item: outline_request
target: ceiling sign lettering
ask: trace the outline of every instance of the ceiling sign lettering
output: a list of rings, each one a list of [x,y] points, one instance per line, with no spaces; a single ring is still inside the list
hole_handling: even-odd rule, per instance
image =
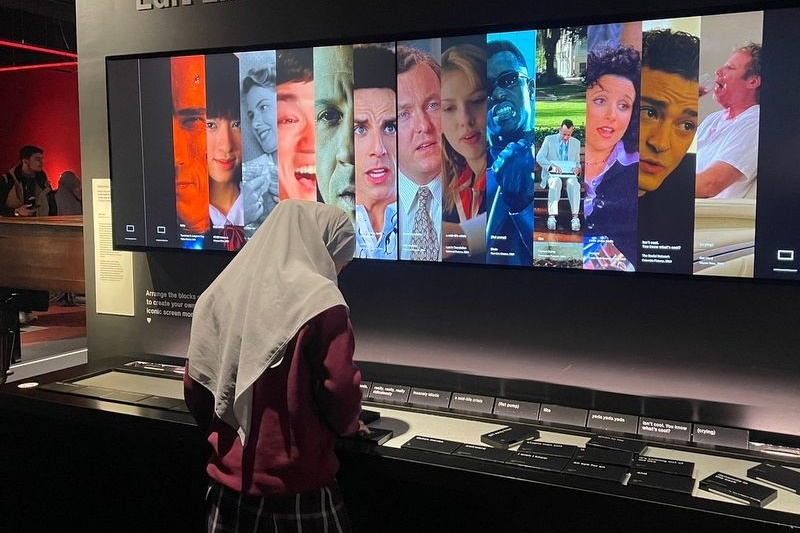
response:
[[[209,4],[233,1],[231,0],[135,0],[137,11],[144,11],[148,10],[178,7],[187,6],[197,4]]]

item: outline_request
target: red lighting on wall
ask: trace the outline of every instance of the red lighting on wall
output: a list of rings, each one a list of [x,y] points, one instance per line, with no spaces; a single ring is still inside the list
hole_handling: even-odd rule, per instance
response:
[[[45,152],[44,168],[53,188],[57,187],[58,176],[65,170],[72,170],[81,175],[80,140],[77,69],[74,62],[56,64],[59,65],[72,65],[65,68],[31,68],[23,70],[18,69],[0,74],[0,115],[15,127],[5,129],[0,138],[0,169],[4,171],[19,164],[17,155],[20,147],[30,144],[42,147]],[[0,286],[4,277],[0,273]],[[4,530],[0,524],[0,532]]]
[[[79,57],[76,53],[59,50],[20,43],[12,41],[0,40],[0,46],[5,47],[14,48],[43,53],[76,59]]]
[[[0,73],[5,72],[28,70],[40,69],[47,68],[70,67],[75,67],[79,64],[75,61],[60,62],[39,64],[4,67],[0,67]]]

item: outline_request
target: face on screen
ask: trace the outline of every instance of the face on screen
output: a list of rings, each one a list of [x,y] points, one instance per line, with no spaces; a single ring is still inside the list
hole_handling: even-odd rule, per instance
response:
[[[206,157],[205,76],[205,64],[203,56],[171,58],[172,99],[173,103],[173,138],[177,216],[188,232],[201,233],[208,231],[210,224],[208,215],[209,185]]]
[[[355,199],[353,153],[353,73],[352,48],[345,46],[315,48],[314,58],[317,183],[321,197],[325,203],[337,206],[344,211],[354,220]]]
[[[316,168],[314,105],[314,88],[313,81],[307,82],[287,82],[277,86],[278,161],[280,198],[304,199],[312,201],[316,200],[317,183]]]
[[[418,185],[425,185],[441,174],[441,95],[439,78],[431,67],[426,64],[419,64],[398,76],[398,149],[400,172]]]
[[[497,135],[507,135],[514,132],[528,130],[531,112],[530,90],[528,84],[527,70],[519,62],[513,53],[509,51],[503,51],[491,56],[488,61],[487,70],[489,94],[489,119],[488,124],[490,132]]]
[[[639,186],[640,192],[647,192],[656,190],[680,163],[693,141],[698,123],[698,81],[688,80],[679,75],[644,67],[642,71],[639,152],[640,150]]]
[[[751,76],[745,79],[745,74],[751,60],[750,54],[742,51],[735,51],[728,59],[715,73],[715,85],[713,91],[714,97],[721,107],[726,108],[739,104],[752,96],[754,89],[760,85],[760,76]]]
[[[387,204],[396,200],[396,160],[397,122],[395,106],[395,91],[387,88],[368,88],[354,90],[354,132],[356,189],[357,202],[369,209],[376,204]]]
[[[444,135],[451,147],[469,162],[476,161],[484,166],[487,147],[485,139],[486,123],[487,95],[485,89],[476,86],[464,72],[456,69],[443,72],[442,77],[442,128]]]
[[[635,96],[635,90],[631,81],[623,77],[614,75],[604,75],[599,77],[597,83],[587,89],[586,141],[587,147],[599,152],[610,152],[622,138],[630,122]]]
[[[237,178],[239,174],[242,156],[241,125],[239,119],[209,117],[206,122],[207,158],[208,171],[210,179],[216,182],[227,183]]]
[[[253,133],[262,149],[266,153],[274,153],[277,147],[276,128],[276,105],[275,101],[276,97],[274,88],[269,87],[265,87],[255,84],[248,91],[245,98],[246,102],[247,114]]]

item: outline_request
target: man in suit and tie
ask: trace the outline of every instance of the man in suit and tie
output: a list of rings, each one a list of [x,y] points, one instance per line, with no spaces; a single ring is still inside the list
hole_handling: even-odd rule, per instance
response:
[[[541,147],[536,156],[536,161],[541,166],[542,188],[548,188],[548,212],[547,229],[551,231],[555,230],[557,226],[558,204],[564,184],[566,188],[572,216],[571,221],[571,231],[579,231],[581,227],[579,215],[580,201],[580,190],[579,177],[581,173],[580,158],[580,141],[572,136],[574,129],[574,123],[569,119],[564,119],[561,124],[559,132],[545,137]]]
[[[398,150],[398,188],[400,221],[400,259],[420,261],[441,261],[442,180],[441,137],[441,112],[440,65],[429,53],[400,44],[397,48],[397,128]]]

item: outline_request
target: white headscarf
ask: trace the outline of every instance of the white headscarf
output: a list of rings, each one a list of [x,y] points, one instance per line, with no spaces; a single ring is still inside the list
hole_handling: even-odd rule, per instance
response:
[[[279,203],[252,238],[198,299],[194,308],[188,352],[188,375],[214,394],[216,416],[237,430],[244,446],[250,428],[252,404],[252,385],[268,368],[280,365],[287,344],[310,319],[332,307],[346,304],[337,284],[337,266],[343,266],[352,259],[355,248],[354,229],[347,215],[336,207],[311,201],[286,200]]]

